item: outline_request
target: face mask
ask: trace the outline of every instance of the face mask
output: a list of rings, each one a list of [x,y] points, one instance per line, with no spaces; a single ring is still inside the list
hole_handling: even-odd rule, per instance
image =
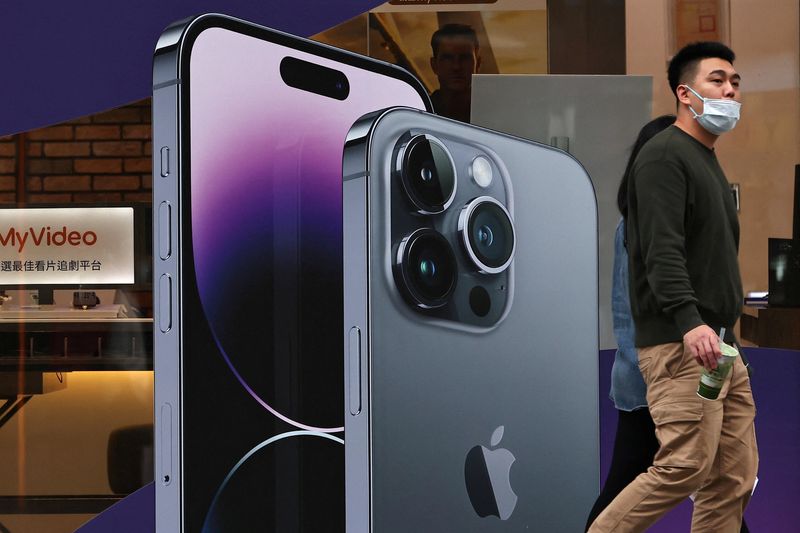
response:
[[[718,99],[704,98],[689,86],[684,85],[694,94],[703,101],[704,106],[702,114],[697,114],[690,104],[689,107],[698,123],[711,134],[718,136],[733,129],[735,127],[740,116],[740,110],[741,104],[731,99]]]

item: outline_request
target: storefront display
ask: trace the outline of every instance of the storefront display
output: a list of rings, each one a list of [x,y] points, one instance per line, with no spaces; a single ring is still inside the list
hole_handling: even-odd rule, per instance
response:
[[[715,0],[592,1],[588,0],[389,1],[201,2],[107,4],[91,0],[82,4],[46,2],[14,5],[0,19],[0,47],[6,83],[0,85],[0,457],[0,531],[69,532],[124,532],[115,515],[136,532],[155,530],[156,483],[176,493],[184,468],[214,470],[214,481],[185,491],[195,515],[186,530],[218,524],[246,498],[255,472],[270,470],[269,479],[299,479],[288,491],[275,484],[263,487],[264,515],[275,515],[286,531],[343,529],[317,525],[332,513],[310,511],[291,496],[301,487],[310,501],[330,494],[331,483],[315,483],[341,456],[343,416],[364,406],[348,395],[346,406],[307,395],[296,387],[307,376],[328,387],[329,397],[345,395],[343,360],[313,368],[312,355],[351,341],[332,309],[340,309],[335,287],[325,282],[342,274],[331,262],[341,233],[336,212],[321,200],[341,193],[320,163],[344,143],[331,141],[325,123],[341,119],[344,133],[358,114],[399,103],[424,108],[423,94],[397,101],[385,88],[366,91],[364,106],[342,113],[301,100],[281,100],[280,118],[255,108],[255,92],[273,105],[281,92],[252,81],[270,78],[257,51],[247,51],[238,62],[221,47],[196,48],[226,75],[205,74],[202,93],[188,94],[207,111],[201,116],[194,105],[169,119],[201,150],[190,155],[155,131],[166,93],[194,90],[192,76],[157,79],[153,100],[153,51],[168,24],[205,12],[220,12],[400,66],[415,76],[440,113],[558,148],[578,159],[591,177],[598,201],[599,385],[600,476],[607,472],[616,417],[607,398],[611,340],[609,301],[612,232],[618,219],[614,195],[636,129],[652,116],[675,112],[675,99],[666,81],[666,62],[687,41],[716,38],[735,50],[744,103],[739,125],[715,145],[715,155],[735,188],[741,233],[739,257],[744,293],[755,293],[735,330],[753,367],[761,482],[745,514],[752,530],[793,531],[800,518],[794,481],[800,471],[792,441],[798,418],[785,408],[797,402],[796,387],[784,381],[796,365],[798,320],[793,262],[797,259],[797,228],[792,232],[793,182],[800,160],[800,8],[795,0],[777,0],[769,5]],[[507,449],[516,459],[510,473],[514,495],[485,508],[466,487],[455,498],[483,524],[508,525],[526,504],[517,475],[529,471],[517,449],[512,423],[478,429],[457,466],[463,479],[468,455],[488,466],[492,452]],[[459,318],[470,329],[498,318],[495,294],[472,296],[461,288],[436,286],[420,292],[413,281],[398,287],[397,307],[411,304],[442,321],[452,317],[438,306],[450,298],[467,299]],[[158,360],[154,333],[164,336],[183,328],[184,366]],[[153,442],[183,438],[200,441],[218,421],[217,437],[183,456],[159,454]],[[565,300],[549,291],[533,303],[501,298],[516,314],[524,305],[532,320]],[[190,170],[201,187],[152,202],[160,186]],[[456,261],[493,269],[454,228]],[[442,214],[428,214],[430,205],[401,191],[408,205],[421,211],[409,219],[433,230]],[[651,530],[666,533],[689,527],[686,504]],[[478,159],[462,169],[473,187],[496,186]],[[169,383],[159,393],[153,370],[166,364]],[[208,349],[219,356],[211,366],[187,355]],[[509,213],[515,230],[522,209],[540,199],[515,203]],[[249,187],[268,174],[274,187],[258,192]],[[550,260],[568,270],[571,255],[566,251]],[[349,84],[342,101],[359,92],[345,67]],[[203,213],[204,224],[185,219],[186,212]],[[279,271],[289,274],[260,278],[252,272]],[[236,426],[238,417],[259,421],[246,428]],[[292,353],[292,358],[262,357],[266,353]],[[176,396],[195,400],[185,411]],[[154,260],[171,266],[154,274]],[[248,443],[233,449],[239,431]],[[267,251],[252,244],[270,237]],[[197,291],[186,290],[187,271]],[[301,332],[297,320],[313,325]]]

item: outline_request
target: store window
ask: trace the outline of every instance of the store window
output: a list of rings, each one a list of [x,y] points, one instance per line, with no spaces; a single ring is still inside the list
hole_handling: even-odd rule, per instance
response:
[[[152,480],[153,462],[152,425],[152,244],[150,99],[102,113],[0,139],[0,386],[0,445],[4,464],[0,484],[0,531],[71,531],[97,513]]]
[[[739,257],[744,290],[749,296],[738,331],[745,344],[800,349],[800,252],[792,220],[800,220],[800,166],[800,36],[798,5],[794,0],[780,0],[768,6],[728,0],[660,0],[649,2],[549,0],[540,2],[497,1],[493,2],[390,2],[314,37],[400,65],[417,74],[431,94],[440,86],[430,67],[430,35],[448,23],[465,24],[475,29],[480,41],[481,65],[471,92],[471,122],[567,149],[582,162],[593,179],[599,203],[601,348],[613,348],[610,319],[610,279],[614,228],[619,217],[615,195],[627,155],[639,129],[650,118],[675,112],[675,100],[665,78],[668,61],[681,46],[699,40],[719,40],[730,46],[737,55],[735,66],[742,76],[743,116],[737,128],[720,139],[715,148],[739,207],[741,233]],[[771,287],[773,295],[772,309],[763,309]],[[481,80],[513,73],[502,81]],[[540,74],[549,79],[534,81],[528,78]],[[576,86],[583,75],[585,87]],[[572,91],[576,101],[566,99]]]
[[[318,40],[399,65],[415,75],[431,95],[434,107],[438,114],[469,122],[470,108],[470,78],[476,74],[546,74],[548,57],[547,9],[544,1],[522,2],[513,1],[496,3],[452,3],[446,6],[406,2],[390,2],[314,37]]]
[[[740,322],[742,339],[745,343],[768,347],[800,349],[800,287],[800,267],[797,251],[781,251],[775,243],[770,253],[770,239],[793,240],[793,220],[800,216],[800,201],[796,200],[800,159],[800,36],[798,2],[791,0],[779,0],[768,5],[724,0],[661,0],[656,7],[638,2],[626,2],[627,74],[650,75],[653,79],[653,116],[674,112],[675,101],[667,86],[665,65],[675,49],[688,40],[720,38],[736,52],[735,67],[742,77],[742,117],[735,129],[721,137],[715,147],[719,161],[737,192],[741,232],[739,258],[744,291],[751,295]],[[766,309],[769,298],[763,293],[773,292],[773,305]],[[788,300],[781,295],[787,291],[793,291]]]
[[[0,344],[0,451],[4,461],[0,478],[0,531],[69,531],[152,479],[153,356],[152,349],[152,203],[150,99],[15,136],[0,138]],[[581,161],[593,177],[600,210],[601,348],[613,348],[609,306],[613,232],[619,217],[614,197],[630,147],[641,125],[650,118],[675,111],[675,101],[665,81],[669,57],[683,44],[697,39],[721,39],[736,52],[743,93],[742,119],[735,130],[719,139],[716,154],[737,193],[741,231],[740,262],[745,293],[774,292],[776,277],[800,284],[800,252],[783,249],[783,264],[770,248],[770,239],[798,242],[800,231],[800,177],[800,8],[796,0],[775,0],[769,4],[723,0],[500,0],[481,2],[389,2],[313,37],[318,40],[403,66],[417,76],[430,94],[443,88],[432,61],[431,37],[447,24],[470,27],[477,40],[469,93],[471,122],[563,148]],[[98,257],[25,256],[9,220],[24,222],[14,230],[44,242],[69,225],[57,218],[43,234],[31,217],[36,209],[62,216],[67,209],[84,209],[83,222],[112,208],[128,217],[119,230],[130,240],[129,252],[114,252],[110,260],[119,260],[130,276],[123,279],[69,278],[85,266],[89,274]],[[800,300],[764,311],[754,295],[741,321],[740,336],[748,344],[800,349]],[[60,261],[66,261],[65,277],[37,281],[33,274],[48,272],[48,260],[57,275]],[[26,261],[33,261],[31,276],[24,276]]]

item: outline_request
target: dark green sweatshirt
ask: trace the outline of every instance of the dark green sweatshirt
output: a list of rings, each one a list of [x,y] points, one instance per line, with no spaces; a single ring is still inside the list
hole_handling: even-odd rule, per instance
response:
[[[726,340],[732,339],[731,329],[741,313],[742,290],[738,259],[739,226],[736,209],[729,185],[713,151],[674,125],[652,138],[642,149],[637,157],[630,177],[628,195],[627,245],[629,257],[631,307],[636,329],[636,345],[640,347],[682,341],[684,333],[705,323],[717,331],[721,327],[727,327]]]

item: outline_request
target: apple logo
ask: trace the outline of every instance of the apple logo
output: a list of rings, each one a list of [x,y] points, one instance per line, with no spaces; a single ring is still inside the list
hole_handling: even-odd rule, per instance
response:
[[[481,518],[491,515],[496,516],[503,520],[507,520],[514,511],[517,501],[517,496],[510,485],[510,469],[515,460],[515,456],[508,450],[504,448],[497,448],[503,436],[505,426],[499,426],[494,431],[491,438],[491,450],[479,444],[469,450],[465,462],[465,482],[468,495],[474,509]]]

